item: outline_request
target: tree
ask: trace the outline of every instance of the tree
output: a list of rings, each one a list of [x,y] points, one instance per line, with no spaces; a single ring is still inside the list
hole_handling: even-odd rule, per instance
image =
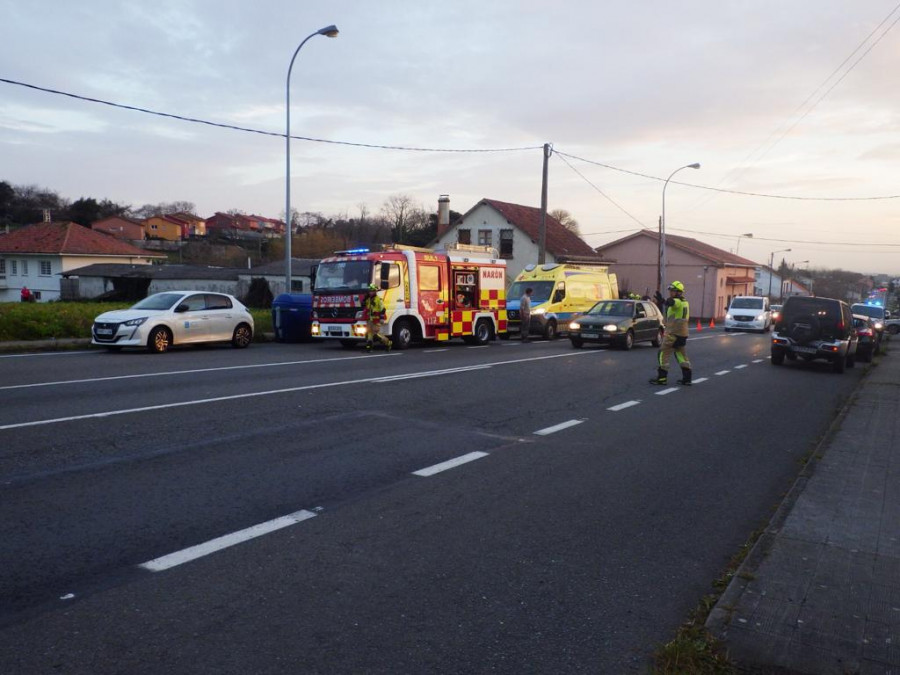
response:
[[[185,201],[175,201],[171,202],[163,202],[156,204],[145,204],[136,209],[129,209],[129,214],[136,218],[142,219],[154,216],[183,212],[193,214],[196,210],[196,206],[193,202]]]
[[[573,217],[571,213],[564,209],[554,209],[548,212],[548,214],[562,224],[567,229],[580,237],[580,229],[578,221]]]
[[[429,226],[428,215],[423,207],[415,204],[412,198],[408,195],[398,194],[388,198],[383,205],[381,212],[383,220],[390,228],[392,241],[400,244],[423,245],[428,241],[428,232]]]

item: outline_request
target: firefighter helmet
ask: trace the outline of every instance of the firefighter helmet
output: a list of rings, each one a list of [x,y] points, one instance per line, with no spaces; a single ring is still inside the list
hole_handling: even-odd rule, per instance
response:
[[[673,281],[668,287],[668,289],[680,292],[684,292],[684,286],[682,282],[678,281]]]

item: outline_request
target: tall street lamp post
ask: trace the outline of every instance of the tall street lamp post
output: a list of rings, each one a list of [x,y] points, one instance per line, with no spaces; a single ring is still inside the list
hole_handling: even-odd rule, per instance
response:
[[[796,262],[791,264],[791,274],[789,284],[788,298],[792,294],[793,290],[793,284],[796,265],[801,264],[807,264],[810,262],[808,260]]]
[[[662,213],[659,224],[659,251],[658,274],[658,281],[657,292],[662,294],[662,289],[666,287],[666,255],[665,232],[665,197],[667,184],[675,174],[686,168],[699,169],[701,165],[698,163],[693,163],[679,168],[672,172],[666,180],[664,184],[662,195]]]
[[[773,281],[774,271],[773,267],[774,261],[774,254],[781,252],[790,252],[791,250],[789,247],[788,249],[778,250],[770,253],[769,276],[769,286],[768,295],[771,302],[772,279]]]
[[[291,74],[294,62],[299,52],[309,39],[317,35],[322,35],[333,38],[337,36],[339,32],[336,26],[330,25],[312,33],[301,42],[293,54],[287,73],[286,84],[286,163],[285,234],[285,292],[290,293],[292,289],[292,255],[291,248],[292,226],[291,203],[291,157],[290,150],[291,146],[290,111],[290,88]]]
[[[739,255],[739,249],[742,238],[753,238],[753,233],[746,233],[738,236],[737,241],[735,255]]]

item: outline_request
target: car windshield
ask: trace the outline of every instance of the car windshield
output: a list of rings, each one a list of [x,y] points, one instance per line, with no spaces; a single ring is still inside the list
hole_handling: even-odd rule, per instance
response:
[[[315,290],[340,291],[359,291],[367,289],[372,280],[372,263],[368,260],[345,260],[341,261],[324,262],[319,265],[316,271]]]
[[[852,309],[853,313],[865,315],[871,317],[880,319],[884,317],[884,309],[880,306],[860,304],[853,304]]]
[[[532,288],[533,292],[531,299],[532,304],[540,304],[546,302],[550,297],[555,282],[549,281],[517,281],[512,284],[507,293],[507,298],[514,300],[519,300],[527,288]]]
[[[601,316],[620,316],[629,317],[633,316],[634,302],[617,300],[619,301],[601,301],[596,304],[588,311],[588,315]]]
[[[150,296],[133,305],[131,309],[150,310],[168,310],[184,297],[184,293],[159,293]]]
[[[755,298],[745,297],[743,298],[733,298],[731,305],[731,309],[763,309],[763,298]]]

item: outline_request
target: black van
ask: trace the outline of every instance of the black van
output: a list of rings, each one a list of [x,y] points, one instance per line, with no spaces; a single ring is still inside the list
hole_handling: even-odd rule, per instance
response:
[[[858,344],[858,338],[849,305],[841,300],[819,297],[790,296],[785,302],[773,334],[771,348],[771,364],[781,366],[785,358],[794,361],[800,358],[804,360],[823,359],[829,361],[835,373],[842,373],[845,367],[853,367]]]

